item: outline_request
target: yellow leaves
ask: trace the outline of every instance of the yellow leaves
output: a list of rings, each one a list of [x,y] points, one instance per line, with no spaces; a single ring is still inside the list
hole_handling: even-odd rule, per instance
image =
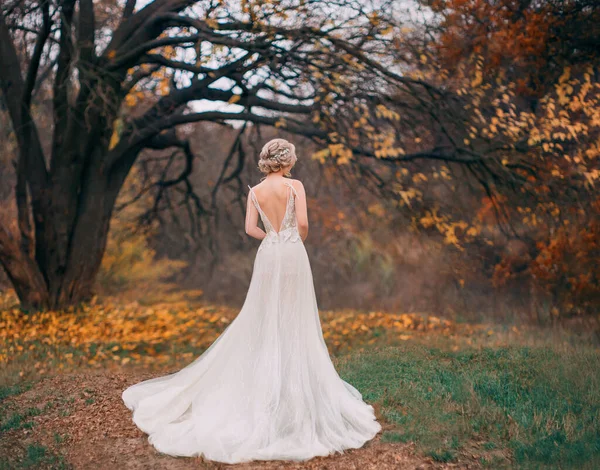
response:
[[[115,148],[118,144],[120,140],[120,136],[123,129],[123,122],[121,118],[117,118],[113,123],[113,131],[109,144],[109,150],[111,150]]]
[[[391,147],[387,148],[382,148],[378,150],[377,149],[374,153],[377,158],[395,158],[402,155],[405,155],[405,152],[403,148],[395,147]]]
[[[426,175],[420,172],[418,173],[417,173],[412,176],[412,180],[414,183],[418,183],[422,181],[428,181],[428,179]]]
[[[241,100],[241,95],[234,94],[228,101],[229,104],[234,104]]]
[[[599,179],[600,175],[600,171],[597,169],[593,169],[590,171],[585,171],[584,174],[585,177],[587,182],[590,186],[594,186],[595,185],[595,181]]]
[[[352,149],[347,148],[343,143],[338,143],[334,144],[329,144],[328,148],[329,150],[329,155],[334,158],[336,158],[336,163],[339,165],[348,164],[353,157]]]
[[[401,196],[402,200],[408,207],[412,207],[411,204],[411,200],[420,197],[421,193],[414,188],[411,188],[407,190],[398,190],[397,193]]]
[[[319,161],[319,163],[323,164],[330,155],[330,149],[326,148],[319,151],[313,153],[311,157],[314,161],[315,160]]]
[[[471,236],[469,237],[474,237],[480,234],[481,230],[480,228],[473,226],[466,231],[466,235]]]
[[[212,18],[206,18],[204,21],[209,28],[214,29],[218,29],[218,21]]]
[[[364,126],[367,125],[368,121],[368,116],[366,115],[362,115],[358,120],[354,121],[353,126],[355,128],[359,128]]]
[[[563,84],[569,80],[571,71],[570,67],[565,67],[565,68],[562,75],[559,78],[559,83],[562,84]]]
[[[462,136],[462,143],[466,146],[473,145],[474,140],[480,138],[501,142],[508,153],[500,157],[501,163],[506,166],[512,160],[510,152],[515,149],[519,142],[526,141],[531,150],[530,158],[539,158],[548,164],[552,158],[578,164],[573,170],[581,175],[580,185],[591,185],[594,180],[590,172],[596,165],[590,160],[600,157],[600,148],[596,148],[597,136],[600,130],[600,84],[597,80],[597,72],[593,66],[583,73],[574,75],[571,69],[565,68],[553,88],[539,100],[539,105],[535,111],[527,111],[517,99],[519,84],[501,79],[495,88],[486,88],[490,83],[485,83],[479,62],[462,75],[463,83],[456,83],[457,93],[467,97],[465,108],[472,112],[472,121],[468,126],[467,135]],[[568,173],[559,173],[551,171],[545,174],[559,178],[568,178]]]
[[[483,81],[483,76],[482,71],[478,69],[475,74],[475,76],[473,80],[471,82],[471,87],[475,88],[481,85]]]
[[[418,219],[418,223],[424,228],[436,228],[440,234],[444,236],[444,244],[452,245],[460,250],[464,250],[459,237],[470,239],[477,236],[481,233],[481,227],[476,225],[470,225],[464,221],[451,221],[448,216],[443,216],[438,214],[438,209],[437,208],[427,211],[425,215]]]
[[[394,111],[389,109],[383,105],[381,104],[380,104],[376,106],[376,115],[377,117],[381,117],[392,120],[399,121],[400,119],[400,114]]]
[[[135,95],[131,93],[129,93],[125,98],[125,102],[126,106],[131,107],[135,106],[136,105],[138,100],[137,99]]]
[[[287,124],[285,119],[281,117],[275,122],[274,126],[277,128],[284,128],[288,125]]]
[[[456,233],[456,229],[459,228],[464,230],[468,224],[463,221],[459,221],[461,222],[456,222],[445,224],[445,231],[443,232],[444,236],[444,244],[451,244],[462,250],[463,249],[460,244],[458,237]]]
[[[380,14],[375,10],[376,11],[369,12],[367,16],[371,25],[376,27],[380,24],[381,20]]]
[[[19,360],[18,355],[25,354],[40,374],[50,368],[76,367],[84,364],[95,367],[103,367],[107,364],[129,365],[134,364],[163,364],[183,356],[188,361],[198,354],[188,351],[201,351],[210,346],[239,312],[235,309],[219,306],[195,307],[185,302],[174,302],[143,307],[137,303],[120,303],[108,297],[102,304],[82,306],[81,310],[72,313],[52,311],[36,312],[24,316],[18,308],[0,310],[0,364]],[[415,313],[398,313],[375,311],[338,310],[321,312],[323,333],[332,352],[352,349],[376,340],[381,343],[403,341],[425,334],[449,335],[460,327],[447,320]],[[48,346],[31,352],[29,345],[44,343]]]
[[[383,206],[379,203],[375,203],[368,206],[368,212],[380,218],[384,217],[385,213],[385,210]]]
[[[347,53],[348,54],[345,54],[341,55],[341,59],[349,65],[353,67],[356,71],[361,71],[365,69],[365,64],[352,55]]]
[[[169,78],[165,77],[159,82],[158,87],[158,91],[159,95],[164,96],[168,95],[170,90]]]
[[[423,315],[415,313],[396,313],[376,311],[364,312],[349,310],[339,310],[321,312],[323,333],[329,347],[333,353],[351,350],[364,345],[377,343],[382,344],[391,344],[431,334],[446,336],[456,332],[461,327],[447,320],[432,316]],[[467,329],[471,331],[473,327],[468,325]]]
[[[40,343],[60,352],[58,359],[69,364],[84,362],[91,365],[100,365],[104,361],[117,361],[124,365],[133,362],[164,362],[170,358],[160,345],[176,343],[196,348],[204,348],[209,346],[236,314],[233,310],[222,307],[191,308],[187,303],[158,304],[151,307],[140,306],[136,303],[120,304],[107,300],[101,305],[86,305],[80,311],[68,312],[47,311],[24,315],[16,308],[0,312],[0,321],[5,325],[0,331],[0,358],[13,359],[15,354],[25,353],[39,357],[39,369],[49,360],[47,349],[39,347]],[[33,345],[38,345],[39,352],[33,349]]]
[[[443,218],[438,216],[437,214],[437,210],[433,209],[435,210],[429,211],[427,211],[425,216],[421,217],[419,220],[420,224],[425,228],[429,228],[440,223],[444,220]]]
[[[386,36],[392,33],[394,29],[393,25],[389,25],[383,29],[381,29],[379,33],[383,36]]]

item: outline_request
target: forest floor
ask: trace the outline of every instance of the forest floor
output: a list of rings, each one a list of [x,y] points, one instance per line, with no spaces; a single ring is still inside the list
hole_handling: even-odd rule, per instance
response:
[[[130,412],[121,401],[121,392],[128,386],[145,379],[174,372],[200,354],[235,317],[235,309],[172,302],[154,305],[122,304],[108,301],[70,312],[47,312],[24,315],[16,308],[0,308],[0,470],[29,468],[52,469],[223,469],[426,469],[449,468],[600,468],[600,350],[592,337],[512,325],[454,323],[431,315],[411,313],[345,311],[320,312],[324,335],[340,376],[360,389],[366,402],[373,404],[383,431],[361,448],[304,462],[254,462],[236,465],[219,464],[199,458],[175,458],[159,454],[132,422]]]
[[[87,370],[43,379],[32,388],[11,398],[9,405],[13,414],[22,416],[22,425],[5,434],[0,443],[0,455],[6,456],[5,468],[150,469],[327,469],[333,470],[457,468],[458,463],[437,463],[430,457],[419,456],[411,444],[381,442],[381,434],[361,448],[325,458],[319,457],[307,462],[257,462],[234,465],[219,464],[198,458],[175,458],[159,454],[147,441],[147,436],[132,423],[131,414],[121,401],[121,393],[126,386],[152,376],[146,372],[129,370],[113,371]],[[463,468],[471,467],[465,462]]]

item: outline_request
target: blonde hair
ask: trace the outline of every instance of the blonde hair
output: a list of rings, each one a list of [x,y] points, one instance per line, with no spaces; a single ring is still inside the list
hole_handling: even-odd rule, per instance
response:
[[[276,138],[266,143],[263,147],[260,153],[258,165],[259,170],[265,174],[280,171],[282,168],[291,167],[296,163],[297,159],[295,152],[295,145],[286,140],[281,138]],[[285,172],[285,176],[292,177],[289,171]]]

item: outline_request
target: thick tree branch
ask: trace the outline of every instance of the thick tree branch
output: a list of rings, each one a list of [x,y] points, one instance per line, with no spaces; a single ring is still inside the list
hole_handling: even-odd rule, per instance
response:
[[[22,97],[24,96],[25,86],[20,72],[21,68],[13,42],[2,16],[0,16],[0,86],[3,92],[19,147],[21,158],[25,158],[28,178],[34,198],[42,198],[47,184],[48,174],[45,164],[45,160],[40,140],[28,108],[23,107]]]
[[[71,64],[73,51],[72,32],[72,22],[76,0],[65,0],[62,4],[60,31],[59,50],[57,62],[57,70],[53,88],[54,129],[53,138],[52,160],[54,160],[55,155],[60,154],[67,127],[69,123],[68,115],[69,115],[68,91],[71,72]]]
[[[42,29],[39,31],[33,53],[28,67],[22,99],[23,107],[30,108],[33,91],[36,83],[40,62],[46,42],[51,32],[52,26],[49,10],[49,0],[44,0],[41,4],[41,6],[43,21]]]
[[[80,69],[89,67],[90,64],[94,62],[95,55],[94,51],[95,45],[95,20],[93,0],[79,0],[79,12],[78,35],[79,61]]]
[[[131,17],[135,8],[136,4],[136,0],[127,0],[125,7],[123,11],[123,19],[127,19]]]

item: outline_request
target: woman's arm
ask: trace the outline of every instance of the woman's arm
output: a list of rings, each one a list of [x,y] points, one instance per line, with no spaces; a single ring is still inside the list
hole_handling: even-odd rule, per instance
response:
[[[258,213],[257,209],[252,201],[252,194],[249,193],[247,200],[247,208],[245,222],[245,232],[250,236],[257,239],[261,240],[265,238],[266,234],[258,225]]]
[[[305,190],[303,185],[301,181],[295,180],[292,183],[297,194],[295,205],[296,209],[297,224],[299,233],[303,241],[307,238],[309,227],[307,211],[307,204]]]

